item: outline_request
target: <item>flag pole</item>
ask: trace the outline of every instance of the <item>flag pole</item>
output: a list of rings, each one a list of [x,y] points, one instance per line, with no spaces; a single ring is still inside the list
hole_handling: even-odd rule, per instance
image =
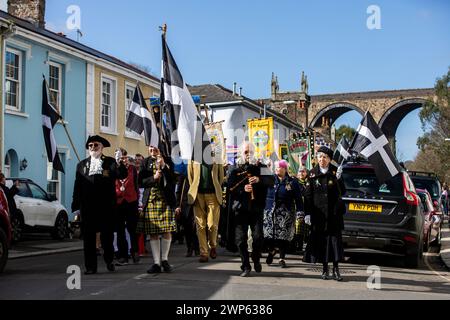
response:
[[[70,134],[69,133],[69,132],[66,125],[65,120],[57,109],[53,108],[54,110],[59,116],[64,129],[68,137],[70,143],[78,160],[78,162],[81,162],[81,159],[76,149]],[[45,76],[43,73],[43,78],[45,82],[46,86],[47,92],[49,91],[48,84],[46,80]],[[51,105],[50,102],[49,104]]]
[[[164,136],[163,129],[164,131],[163,115],[165,112],[164,103],[165,102],[160,100],[160,126],[159,135],[160,145],[164,144],[165,148],[166,149],[168,148],[167,141],[164,140]],[[167,25],[165,22],[163,25],[159,27],[159,29],[162,33],[162,37],[164,41],[165,46],[166,45]],[[152,113],[154,118],[154,114],[153,109],[150,101],[150,109],[152,109]],[[162,85],[162,77],[161,79],[161,90],[163,91],[164,89]],[[162,95],[164,98],[164,92],[160,92],[160,96]],[[167,158],[171,155],[167,154],[166,156]],[[165,76],[162,73],[161,77]],[[165,151],[169,152],[169,150],[165,150]]]

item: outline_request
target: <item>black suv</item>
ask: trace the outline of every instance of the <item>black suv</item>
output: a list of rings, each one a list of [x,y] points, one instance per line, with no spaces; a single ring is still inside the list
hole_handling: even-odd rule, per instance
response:
[[[442,190],[441,185],[437,176],[435,173],[422,172],[412,171],[407,171],[410,177],[414,184],[415,188],[419,189],[423,189],[427,190],[430,194],[434,205],[437,211],[443,212],[441,200]]]
[[[346,208],[346,213],[344,217],[345,227],[343,234],[344,245],[348,248],[361,248],[378,250],[405,256],[405,262],[408,267],[417,267],[423,255],[423,237],[424,219],[421,213],[419,199],[412,182],[406,172],[402,172],[385,183],[380,185],[376,177],[373,167],[367,162],[352,161],[344,165],[343,177],[346,188],[346,193],[343,198]]]

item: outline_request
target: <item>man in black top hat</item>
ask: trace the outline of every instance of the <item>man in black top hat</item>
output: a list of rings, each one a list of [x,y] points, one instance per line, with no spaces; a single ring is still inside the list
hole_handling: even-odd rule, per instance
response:
[[[99,136],[92,136],[87,140],[86,147],[89,151],[90,157],[80,162],[77,167],[72,206],[72,212],[80,211],[81,215],[81,225],[84,243],[85,274],[95,274],[97,270],[96,237],[97,232],[101,232],[101,241],[104,252],[104,258],[108,271],[114,271],[115,269],[113,262],[114,249],[113,244],[113,235],[115,218],[116,200],[115,183],[116,179],[125,179],[127,176],[127,170],[125,166],[122,162],[120,154],[116,154],[116,159],[103,155],[103,148],[110,147],[110,143],[105,139]]]

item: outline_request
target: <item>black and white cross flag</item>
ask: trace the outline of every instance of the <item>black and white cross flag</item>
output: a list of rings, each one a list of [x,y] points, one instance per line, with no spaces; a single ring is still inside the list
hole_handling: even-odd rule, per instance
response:
[[[186,160],[193,160],[200,163],[212,163],[210,141],[198,111],[174,59],[163,35],[162,38],[162,68],[161,91],[161,101],[163,105],[164,111],[168,114],[169,126],[171,133],[172,157],[179,150],[181,159]]]
[[[378,125],[370,113],[367,111],[359,127],[351,145],[350,149],[366,157],[373,166],[377,177],[380,183],[380,184],[397,175],[402,169],[394,155],[389,145],[389,141],[383,133]]]
[[[333,158],[333,164],[337,167],[339,167],[344,161],[349,159],[350,157],[349,149],[350,145],[347,139],[344,135],[341,139],[335,151]]]
[[[139,85],[137,85],[135,90],[131,104],[129,109],[127,122],[126,127],[132,131],[140,135],[144,132],[145,140],[147,146],[152,146],[159,147],[159,134],[157,129],[155,120],[153,114],[147,107],[146,103]]]
[[[44,78],[43,82],[42,113],[43,133],[48,159],[48,161],[52,163],[54,170],[64,173],[64,169],[58,154],[56,142],[53,129],[55,125],[61,117],[58,113],[48,101],[48,94],[46,81]]]

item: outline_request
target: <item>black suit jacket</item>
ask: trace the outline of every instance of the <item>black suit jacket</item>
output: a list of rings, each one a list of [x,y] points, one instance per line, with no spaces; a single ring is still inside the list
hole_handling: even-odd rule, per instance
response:
[[[127,168],[122,164],[119,166],[114,158],[102,156],[103,166],[102,164],[103,171],[101,175],[89,176],[89,170],[91,161],[90,157],[80,162],[77,166],[72,205],[72,211],[80,210],[83,226],[89,229],[97,229],[94,231],[100,231],[105,227],[109,227],[114,225],[114,215],[116,206],[116,200],[115,183],[117,179],[125,179],[128,174]]]

